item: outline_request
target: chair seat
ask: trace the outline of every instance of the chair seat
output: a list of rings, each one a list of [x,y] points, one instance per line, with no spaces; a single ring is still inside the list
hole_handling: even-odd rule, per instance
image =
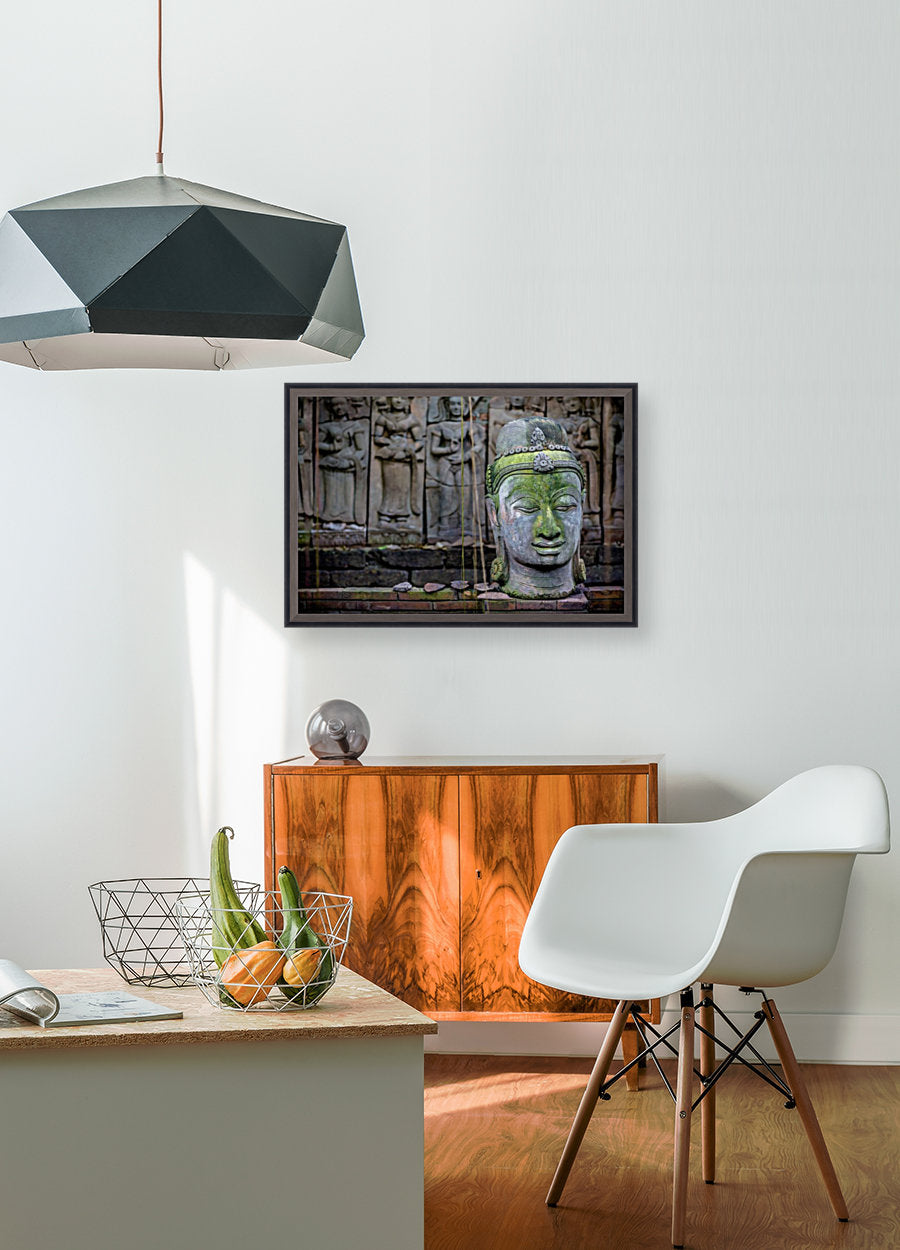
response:
[[[664,967],[659,960],[652,966],[639,958],[630,958],[625,954],[618,958],[606,956],[602,963],[570,949],[559,953],[550,948],[531,951],[523,942],[524,950],[520,947],[519,961],[523,971],[535,981],[565,992],[603,999],[633,1001],[664,997],[679,992],[697,978],[692,967],[676,966]]]

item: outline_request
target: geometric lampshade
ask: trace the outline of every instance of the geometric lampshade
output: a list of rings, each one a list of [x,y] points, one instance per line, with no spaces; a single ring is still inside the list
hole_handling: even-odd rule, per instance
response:
[[[191,182],[159,174],[57,196],[8,212],[0,222],[0,360],[42,369],[148,368],[227,369],[340,362],[351,358],[365,336],[345,226]]]

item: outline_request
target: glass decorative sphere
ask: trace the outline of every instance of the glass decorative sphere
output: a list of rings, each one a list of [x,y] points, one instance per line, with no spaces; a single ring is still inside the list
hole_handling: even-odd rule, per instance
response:
[[[311,753],[321,760],[357,760],[369,744],[370,729],[369,723],[362,709],[347,700],[335,699],[324,702],[312,712],[306,726],[306,737]]]

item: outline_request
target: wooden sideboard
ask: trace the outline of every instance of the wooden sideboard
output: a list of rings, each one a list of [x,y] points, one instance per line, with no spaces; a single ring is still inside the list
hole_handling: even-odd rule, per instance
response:
[[[578,823],[652,822],[657,820],[658,758],[649,757],[365,757],[362,761],[332,764],[301,757],[265,766],[266,887],[272,890],[279,866],[291,866],[303,888],[353,895],[354,909],[346,965],[435,1019],[609,1019],[616,1004],[557,992],[533,983],[518,969],[517,954],[522,927],[550,853],[564,830]],[[608,889],[628,888],[626,882],[611,882]]]

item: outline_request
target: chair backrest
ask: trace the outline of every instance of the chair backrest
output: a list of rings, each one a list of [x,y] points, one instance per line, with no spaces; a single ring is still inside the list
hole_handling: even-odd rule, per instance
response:
[[[607,997],[655,997],[677,991],[698,980],[768,988],[802,981],[820,971],[831,958],[838,940],[853,861],[857,853],[883,853],[889,849],[888,805],[883,783],[873,770],[855,766],[827,766],[798,775],[749,808],[725,819],[691,824],[580,825],[564,833],[550,857],[523,931],[518,960],[526,973],[538,981],[572,992]]]
[[[856,765],[826,765],[806,771],[791,778],[752,806],[718,823],[741,829],[743,836],[760,851],[816,850],[861,853],[883,853],[889,850],[889,818],[886,791],[880,776],[872,769]]]
[[[837,945],[853,863],[857,853],[883,853],[889,850],[889,819],[887,798],[882,780],[873,770],[859,766],[836,765],[817,768],[796,776],[751,807],[716,824],[721,838],[731,844],[732,855],[741,861],[722,915],[708,964],[699,978],[721,984],[750,984],[765,987],[792,984],[813,976],[827,965]]]

